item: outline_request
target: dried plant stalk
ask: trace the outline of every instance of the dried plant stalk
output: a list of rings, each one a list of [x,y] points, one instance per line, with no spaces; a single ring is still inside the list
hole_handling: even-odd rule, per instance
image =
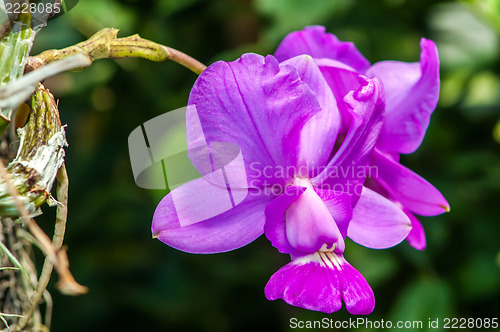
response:
[[[143,39],[138,35],[117,39],[118,29],[102,29],[88,40],[61,50],[49,50],[33,57],[28,57],[34,37],[40,26],[31,29],[31,17],[20,15],[20,23],[0,38],[0,134],[10,122],[11,108],[16,107],[34,91],[31,103],[32,109],[28,123],[18,131],[20,142],[17,156],[6,168],[0,160],[0,244],[0,270],[0,319],[10,332],[9,324],[13,326],[15,331],[47,331],[50,324],[50,296],[46,289],[51,273],[54,267],[60,277],[57,286],[62,293],[73,295],[85,293],[88,289],[76,283],[68,268],[68,259],[62,246],[67,216],[67,177],[64,165],[65,130],[60,121],[57,105],[52,94],[39,83],[36,89],[34,84],[39,80],[64,70],[88,66],[97,59],[139,57],[154,61],[172,60],[199,74],[206,69],[205,65],[177,50]],[[40,212],[39,207],[46,202],[58,206],[53,240],[43,232],[32,218]],[[32,244],[39,247],[47,256],[39,279],[33,261]],[[58,179],[57,202],[49,195],[57,174]],[[44,297],[46,305],[45,320],[40,314],[39,305]],[[19,121],[22,117],[16,117],[16,128]],[[6,148],[5,144],[0,144],[0,148]],[[26,105],[20,111],[26,111]],[[46,22],[46,17],[40,21]],[[46,0],[54,2],[60,0]]]
[[[67,215],[68,187],[68,179],[64,163],[59,170],[57,178],[58,180],[57,197],[60,204],[58,204],[54,234],[52,242],[55,249],[59,251],[62,247],[66,225]],[[46,259],[34,293],[32,295],[29,302],[17,324],[12,332],[22,331],[36,312],[41,299],[46,292],[46,288],[50,279],[50,277],[54,264],[48,256]],[[67,273],[63,273],[61,279],[57,285],[63,292],[82,293],[87,292],[86,288],[77,284],[74,280],[71,275]],[[45,324],[48,325],[47,318]]]
[[[67,213],[67,177],[63,163],[66,143],[64,129],[60,121],[56,102],[48,90],[39,84],[32,98],[32,109],[29,120],[23,128],[17,130],[21,140],[16,158],[5,168],[0,162],[0,212],[3,228],[15,230],[9,232],[9,239],[0,239],[19,261],[26,277],[19,271],[10,269],[0,272],[9,274],[8,283],[0,284],[2,293],[8,294],[8,298],[2,299],[2,308],[9,308],[3,311],[10,316],[3,316],[5,323],[14,324],[14,331],[42,329],[42,317],[39,310],[39,304],[43,297],[50,300],[50,296],[46,290],[53,267],[59,273],[59,281],[57,286],[64,294],[84,294],[88,289],[76,283],[68,269],[68,262],[65,251],[61,249],[63,240]],[[46,201],[56,203],[49,194],[57,174],[58,180],[57,196],[59,200],[53,241],[37,225],[32,216],[38,213],[39,206]],[[31,249],[33,243],[40,247],[47,257],[41,274],[38,279]],[[1,267],[16,267],[12,260],[7,262],[3,259]],[[22,218],[23,224],[16,222],[6,216]]]
[[[56,103],[49,91],[39,84],[32,99],[32,111],[28,123],[18,131],[21,140],[17,156],[7,167],[10,174],[10,181],[19,195],[18,198],[30,216],[37,214],[39,206],[50,198],[50,191],[58,170],[63,162],[65,153],[64,148],[67,144],[65,137],[65,133],[60,121]],[[16,205],[12,196],[7,190],[6,183],[2,182],[0,186],[0,217],[19,217],[21,212]]]

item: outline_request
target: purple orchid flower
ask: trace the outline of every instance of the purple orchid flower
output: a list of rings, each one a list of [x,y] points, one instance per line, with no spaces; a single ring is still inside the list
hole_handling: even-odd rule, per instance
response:
[[[363,187],[369,168],[369,159],[382,127],[384,104],[383,88],[378,78],[371,79],[337,65],[323,64],[320,68],[310,56],[302,55],[278,62],[275,57],[244,54],[240,59],[229,63],[220,61],[211,65],[200,75],[191,92],[189,102],[191,109],[187,114],[187,131],[188,149],[207,145],[210,156],[191,152],[190,160],[206,179],[195,185],[193,181],[175,189],[160,202],[153,217],[152,232],[156,238],[177,249],[193,253],[213,253],[233,250],[251,242],[264,233],[278,251],[291,255],[292,261],[273,275],[264,289],[266,297],[271,300],[281,298],[291,305],[330,313],[340,309],[344,300],[349,313],[368,314],[374,309],[374,294],[364,277],[347,262],[343,256],[345,239],[356,203],[369,205],[374,218],[364,220],[360,234],[379,246],[390,247],[404,240],[410,231],[410,220],[396,204]],[[245,176],[226,171],[223,184],[208,176],[220,168],[210,151],[219,142],[235,143],[241,150]],[[235,177],[247,179],[244,187],[225,187]],[[240,189],[249,194],[237,205],[233,202]],[[228,209],[220,209],[229,195],[231,203]],[[212,216],[200,221],[199,214]]]
[[[383,84],[386,97],[386,106],[384,122],[374,150],[370,158],[370,164],[378,171],[370,174],[365,185],[367,190],[373,190],[373,195],[378,194],[398,204],[411,221],[412,229],[406,239],[416,249],[423,250],[427,246],[423,227],[414,214],[425,216],[434,216],[449,211],[449,204],[440,192],[426,180],[399,163],[399,154],[409,154],[417,150],[423,140],[432,113],[436,107],[439,95],[439,60],[436,46],[432,41],[423,38],[420,44],[421,48],[420,63],[407,63],[395,61],[383,61],[371,65],[355,47],[352,43],[339,41],[333,34],[325,33],[325,28],[321,26],[312,26],[300,31],[290,33],[282,42],[274,55],[280,62],[304,53],[314,57],[329,84],[333,89],[339,85],[338,80],[330,75],[324,68],[334,66],[365,75],[379,78]],[[373,248],[384,248],[383,243],[374,243],[373,239],[380,238],[376,236],[366,237],[365,221],[372,219],[373,214],[368,201],[363,200],[358,203],[348,230],[348,236],[360,244]]]

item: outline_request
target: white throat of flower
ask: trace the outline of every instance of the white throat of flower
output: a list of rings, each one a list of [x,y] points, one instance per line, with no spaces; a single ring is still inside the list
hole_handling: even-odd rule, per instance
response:
[[[298,265],[302,265],[314,262],[318,263],[320,266],[329,268],[331,269],[340,270],[343,264],[343,260],[336,254],[332,251],[322,252],[324,251],[319,251],[312,254],[300,257],[293,260],[293,264]]]

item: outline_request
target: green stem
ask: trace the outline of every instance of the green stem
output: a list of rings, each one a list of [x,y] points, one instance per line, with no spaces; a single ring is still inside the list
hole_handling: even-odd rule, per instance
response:
[[[189,69],[198,75],[202,73],[202,72],[208,67],[197,60],[184,53],[169,47],[164,46],[170,54],[171,56],[169,59]]]
[[[198,74],[200,74],[207,67],[200,62],[184,53],[169,47],[158,44],[142,38],[138,34],[123,38],[117,38],[118,29],[106,28],[99,31],[87,40],[72,46],[59,50],[48,50],[36,56],[29,58],[27,66],[27,71],[34,70],[41,66],[57,61],[75,54],[83,54],[92,62],[99,59],[108,58],[120,59],[123,58],[135,57],[147,59],[153,61],[160,61],[171,60],[180,64]]]

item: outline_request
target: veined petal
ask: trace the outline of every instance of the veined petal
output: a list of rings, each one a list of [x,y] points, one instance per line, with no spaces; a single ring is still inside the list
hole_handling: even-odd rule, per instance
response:
[[[324,77],[327,83],[331,89],[337,100],[338,104],[342,103],[345,96],[351,91],[357,90],[360,86],[360,74],[350,67],[337,61],[330,59],[314,59],[317,65]]]
[[[375,304],[375,300],[373,292],[366,280],[361,274],[340,255],[338,258],[342,271],[341,275],[342,287],[342,298],[349,313],[353,314],[364,315],[370,314],[374,310]]]
[[[321,109],[316,97],[309,87],[301,80],[295,68],[287,65],[281,66],[273,56],[264,57],[254,54],[244,54],[240,59],[229,63],[219,61],[207,68],[198,78],[190,94],[189,105],[195,105],[202,129],[187,127],[188,149],[192,148],[192,144],[200,144],[197,136],[204,135],[206,143],[217,142],[232,142],[241,148],[249,181],[253,180],[252,187],[263,187],[259,180],[273,184],[273,178],[264,176],[265,167],[283,169],[290,165],[296,166],[301,132],[306,122]],[[282,183],[285,179],[275,179],[274,183]]]
[[[356,74],[356,76],[360,74],[359,72],[358,72],[352,67],[345,63],[329,58],[314,58],[315,61],[318,67],[323,68],[327,67],[343,69],[352,72]]]
[[[353,216],[347,231],[347,236],[359,244],[374,249],[383,249],[391,247],[399,243],[405,239],[411,230],[411,223],[408,217],[402,210],[402,209],[388,199],[369,189],[364,187],[361,195],[353,211]]]
[[[438,102],[440,85],[438,50],[433,41],[422,38],[421,43],[420,63],[407,63],[395,61],[384,61],[376,63],[366,72],[368,77],[378,77],[383,82],[386,93],[386,114],[383,127],[380,136],[377,147],[385,151],[404,153],[413,153],[420,145],[430,122],[430,117]]]
[[[266,206],[265,213],[266,220],[264,230],[266,236],[273,246],[279,250],[282,253],[290,254],[296,256],[303,255],[293,248],[288,241],[286,234],[286,226],[285,213],[289,206],[300,197],[307,188],[305,187],[296,187],[290,186],[285,189],[285,191]]]
[[[407,216],[408,216],[410,220],[412,225],[412,229],[408,235],[406,239],[412,247],[418,250],[425,250],[426,246],[426,238],[424,229],[420,221],[410,212],[406,210],[405,212]]]
[[[373,292],[363,276],[348,263],[341,254],[337,254],[330,252],[317,252],[312,254],[293,259],[292,262],[279,269],[270,279],[265,288],[266,298],[270,300],[282,299],[289,304],[311,310],[332,313],[339,310],[342,305],[341,300],[343,299],[349,312],[353,314],[368,314],[373,311],[375,303]]]
[[[323,58],[325,59],[315,59],[318,66],[333,94],[336,100],[341,116],[342,123],[340,132],[345,134],[349,126],[349,121],[350,117],[349,112],[352,110],[345,104],[344,99],[347,94],[351,91],[356,91],[360,86],[359,73],[350,67],[334,60]]]
[[[328,249],[333,247],[335,251],[343,252],[345,247],[344,241],[335,221],[326,206],[313,188],[309,180],[296,178],[293,184],[298,186],[302,186],[307,188],[304,193],[293,202],[289,206],[285,213],[286,227],[286,234],[288,241],[293,248],[302,253],[312,253],[317,251],[325,245]]]
[[[353,211],[352,206],[352,195],[345,192],[340,191],[315,188],[316,192],[323,202],[332,216],[336,223],[343,238],[347,237],[347,230],[350,219],[351,220]]]
[[[330,268],[324,264],[318,252],[310,255],[301,257],[284,266],[272,275],[264,290],[266,298],[270,300],[282,299],[288,304],[306,309],[330,313],[336,312],[342,307],[341,296],[341,284],[338,272],[335,268]]]
[[[166,196],[162,200],[157,207],[153,216],[152,231],[153,236],[168,245],[179,250],[194,253],[213,253],[229,251],[243,246],[253,241],[263,233],[265,220],[264,211],[266,205],[274,198],[260,193],[256,190],[248,190],[248,196],[239,204],[234,207],[234,203],[230,198],[230,193],[227,189],[212,183],[205,178],[200,178],[174,189]]]
[[[309,26],[301,31],[292,32],[286,36],[276,50],[275,55],[280,62],[298,55],[307,54],[315,58],[330,58],[346,64],[352,67],[358,72],[363,73],[369,68],[370,64],[368,60],[358,51],[352,42],[345,42],[339,41],[335,35],[325,32],[325,27],[321,26]]]
[[[361,160],[365,160],[372,151],[377,137],[380,132],[384,115],[385,102],[384,91],[382,85],[378,79],[371,80],[359,75],[359,81],[361,85],[356,91],[349,92],[344,99],[347,106],[356,114],[362,118],[363,122],[360,126],[356,128],[356,137],[347,134],[344,143],[336,154],[334,158],[336,164],[360,164]]]
[[[433,216],[441,214],[450,210],[450,206],[442,194],[431,184],[423,178],[409,169],[387,157],[377,149],[375,149],[370,160],[370,164],[376,168],[378,174],[372,174],[376,181],[383,186],[388,193],[391,199],[400,203],[408,210],[419,215],[428,216]]]
[[[320,168],[326,164],[332,152],[340,127],[340,115],[336,101],[331,90],[312,57],[305,55],[301,55],[285,61],[280,65],[291,65],[297,70],[301,80],[306,83],[315,95],[321,107],[321,111],[314,115],[304,126],[301,133],[298,162],[298,175],[305,177],[311,177],[315,176]]]
[[[343,187],[345,192],[352,194],[356,197],[360,195],[362,186],[368,173],[367,165],[369,156],[372,151],[377,139],[382,125],[384,106],[384,99],[382,86],[378,79],[368,79],[359,75],[359,81],[362,85],[355,91],[351,91],[345,98],[345,102],[348,107],[351,118],[349,129],[342,143],[322,173],[313,179],[313,182],[317,187],[322,188],[326,186],[330,189],[339,186]],[[332,176],[332,173],[341,174],[339,177]]]
[[[291,186],[287,187],[284,193],[278,197],[266,207],[266,223],[264,228],[266,236],[271,242],[280,252],[298,256],[314,252],[323,247],[338,252],[343,252],[345,248],[345,244],[341,234],[330,212],[325,204],[312,187],[308,179],[295,179]],[[336,198],[338,202],[350,205],[350,201],[346,203],[344,198],[340,194],[339,197],[330,197],[332,201]],[[339,208],[338,215],[342,216],[341,208]]]

